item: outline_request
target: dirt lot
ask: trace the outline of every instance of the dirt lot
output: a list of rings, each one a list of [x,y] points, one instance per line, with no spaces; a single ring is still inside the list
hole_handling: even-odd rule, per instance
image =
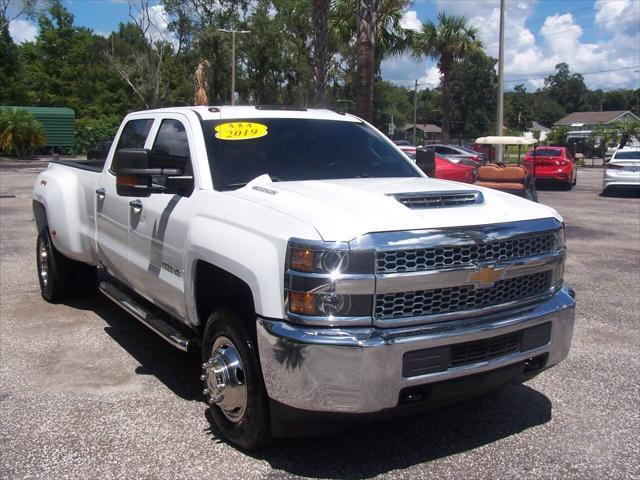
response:
[[[555,208],[566,218],[569,253],[566,280],[577,292],[578,307],[573,347],[568,360],[523,386],[511,387],[496,394],[412,417],[380,423],[326,437],[279,442],[258,455],[247,455],[224,443],[210,427],[200,392],[198,360],[175,350],[99,295],[89,301],[50,305],[40,298],[35,271],[35,231],[30,210],[30,190],[40,165],[36,162],[21,168],[9,163],[0,166],[0,478],[282,478],[286,477],[345,478],[391,477],[396,478],[640,478],[640,353],[640,197],[599,198],[602,170],[581,170],[575,191],[544,190],[539,199]]]

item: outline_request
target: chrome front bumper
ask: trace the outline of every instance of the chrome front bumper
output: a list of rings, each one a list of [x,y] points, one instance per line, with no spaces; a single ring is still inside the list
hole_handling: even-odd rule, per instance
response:
[[[568,287],[564,287],[545,302],[499,314],[404,328],[330,328],[301,326],[282,321],[258,318],[257,334],[261,365],[267,392],[270,398],[287,406],[307,411],[351,413],[371,413],[398,406],[400,393],[403,389],[493,370],[544,354],[549,354],[545,367],[555,365],[567,357],[573,333],[575,300],[573,293]],[[417,350],[485,339],[515,332],[550,321],[552,325],[550,342],[542,347],[444,371],[408,378],[402,376],[403,357],[405,353]]]

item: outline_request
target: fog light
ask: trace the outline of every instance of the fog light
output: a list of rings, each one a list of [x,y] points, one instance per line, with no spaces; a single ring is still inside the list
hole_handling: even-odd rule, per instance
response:
[[[342,295],[331,294],[329,295],[323,295],[319,296],[317,303],[318,308],[321,313],[326,316],[336,316],[349,310],[349,300],[348,296]]]

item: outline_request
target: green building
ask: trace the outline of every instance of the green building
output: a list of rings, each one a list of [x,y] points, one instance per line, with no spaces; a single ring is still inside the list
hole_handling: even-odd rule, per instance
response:
[[[64,107],[38,107],[16,106],[0,106],[0,109],[17,108],[25,110],[32,114],[38,120],[43,124],[46,136],[46,143],[44,149],[74,148],[75,142],[75,113],[72,109]]]

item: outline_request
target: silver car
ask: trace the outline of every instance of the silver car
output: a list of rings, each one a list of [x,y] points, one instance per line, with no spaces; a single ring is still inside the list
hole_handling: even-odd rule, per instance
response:
[[[484,153],[475,151],[467,147],[455,145],[435,144],[425,145],[426,148],[435,150],[435,153],[444,157],[457,163],[456,159],[465,159],[473,161],[478,165],[486,164],[487,160],[487,157]]]
[[[640,187],[640,148],[623,148],[616,151],[609,162],[605,164],[603,180],[603,193],[608,193],[616,187]]]

